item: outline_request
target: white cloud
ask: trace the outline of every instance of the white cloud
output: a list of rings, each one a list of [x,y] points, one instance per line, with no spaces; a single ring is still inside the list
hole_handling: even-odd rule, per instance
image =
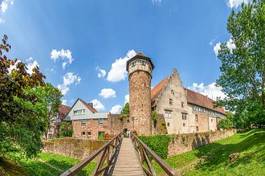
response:
[[[5,23],[5,21],[2,17],[4,13],[8,10],[9,6],[14,4],[14,0],[2,0],[2,2],[0,2],[0,23]]]
[[[199,83],[193,83],[191,87],[188,88],[192,90],[193,90],[207,96],[212,99],[215,100],[219,99],[217,98],[224,99],[226,97],[224,93],[223,94],[222,89],[221,87],[217,87],[215,82],[212,83],[208,85],[206,85],[203,83],[197,84]]]
[[[232,54],[233,49],[237,48],[236,47],[236,46],[233,40],[230,38],[226,43],[227,48],[229,49]]]
[[[111,82],[118,82],[125,79],[127,74],[126,67],[126,62],[131,58],[136,55],[136,52],[133,50],[131,50],[127,52],[126,56],[122,58],[116,59],[114,63],[113,62],[110,70],[107,76],[107,80]]]
[[[14,70],[18,69],[17,68],[17,64],[21,62],[21,60],[17,60],[15,63],[11,64],[9,68],[7,68],[9,74]]]
[[[61,59],[63,61],[62,66],[64,70],[67,64],[71,64],[73,62],[72,53],[68,48],[67,50],[63,49],[59,50],[53,49],[50,54],[51,55],[51,59],[55,62],[57,60]]]
[[[79,76],[71,72],[66,73],[63,77],[63,84],[60,84],[57,86],[60,91],[61,91],[63,95],[67,94],[67,93],[70,89],[69,87],[70,85],[75,84],[75,85],[80,83],[81,79]]]
[[[231,54],[233,51],[236,47],[236,46],[233,40],[231,38],[226,42],[226,46],[230,51]],[[215,54],[217,57],[221,48],[221,44],[219,41],[218,44],[217,42],[213,48]]]
[[[93,107],[98,111],[103,111],[105,108],[103,104],[98,100],[97,99],[93,99],[91,102],[93,103]]]
[[[216,43],[213,49],[216,56],[218,56],[218,53],[221,48],[221,43],[219,42],[217,43]]]
[[[227,5],[228,7],[233,8],[237,8],[243,3],[247,4],[252,0],[228,0]]]
[[[163,1],[161,0],[152,0],[152,2],[155,6],[155,4],[159,4]]]
[[[129,101],[129,95],[127,95],[129,94],[125,95],[124,100],[124,104],[128,103]]]
[[[68,105],[68,103],[66,99],[62,99],[62,104],[64,105]]]
[[[120,114],[121,110],[122,110],[122,106],[120,105],[116,105],[112,107],[110,111],[112,114]]]
[[[0,13],[5,13],[8,9],[10,5],[13,5],[14,1],[15,0],[3,0],[0,5]]]
[[[106,71],[105,70],[100,68],[101,67],[97,67],[96,70],[99,72],[97,74],[98,78],[104,78],[106,75]]]
[[[102,89],[99,95],[100,96],[106,99],[109,98],[115,98],[116,96],[116,91],[110,88],[106,88]]]
[[[39,67],[39,66],[38,62],[31,57],[27,59],[26,60],[26,64],[25,62],[26,66],[26,69],[27,73],[31,75],[33,71],[33,70],[35,67]],[[10,65],[10,67],[8,69],[9,74],[14,70],[18,69],[17,68],[18,63],[22,62],[20,61],[22,60],[17,60],[14,64]]]
[[[32,74],[34,68],[39,67],[39,66],[38,62],[31,57],[26,60],[27,64],[27,73]]]

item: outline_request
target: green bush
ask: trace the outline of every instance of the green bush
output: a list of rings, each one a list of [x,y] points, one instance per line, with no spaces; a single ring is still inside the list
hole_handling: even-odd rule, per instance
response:
[[[170,142],[171,138],[170,136],[166,135],[158,135],[154,136],[140,136],[140,139],[150,148],[158,155],[162,158],[165,159],[167,158],[168,154],[168,146]]]
[[[219,130],[220,128],[223,129],[228,129],[233,128],[233,114],[229,113],[228,113],[226,118],[219,121],[218,126]]]
[[[63,121],[60,126],[59,135],[61,137],[72,137],[73,132],[72,123],[68,121]]]

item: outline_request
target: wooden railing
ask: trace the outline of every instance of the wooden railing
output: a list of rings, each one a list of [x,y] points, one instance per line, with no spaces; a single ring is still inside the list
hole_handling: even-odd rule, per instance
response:
[[[96,157],[100,157],[93,175],[95,176],[104,175],[110,175],[114,167],[115,162],[117,158],[120,146],[122,141],[123,133],[123,132],[114,137],[114,138],[99,149],[91,154],[90,156],[71,168],[67,170],[59,176],[71,176],[75,175],[79,172],[86,166],[93,161]]]
[[[170,176],[174,176],[179,175],[166,163],[153,151],[136,136],[135,134],[131,133],[131,137],[134,144],[135,148],[138,153],[142,166],[143,169],[147,176],[156,176],[156,173],[152,165],[152,160],[153,160],[163,169],[166,174]]]

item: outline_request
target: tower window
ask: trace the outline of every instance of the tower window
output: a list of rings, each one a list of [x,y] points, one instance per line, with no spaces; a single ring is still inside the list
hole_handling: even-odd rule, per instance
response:
[[[167,124],[168,128],[170,125],[169,121]]]
[[[187,124],[183,123],[183,127],[187,126],[185,125]]]
[[[196,131],[199,131],[199,127],[197,125],[196,127]]]

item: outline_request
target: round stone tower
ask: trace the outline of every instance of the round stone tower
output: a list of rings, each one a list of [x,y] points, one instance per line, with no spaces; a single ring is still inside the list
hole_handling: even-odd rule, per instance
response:
[[[138,135],[151,135],[151,88],[152,70],[155,68],[150,58],[146,57],[141,53],[137,53],[134,57],[127,61],[127,64],[126,68],[128,72],[129,84],[129,102],[130,114],[130,118],[132,122],[132,128],[136,131]]]

